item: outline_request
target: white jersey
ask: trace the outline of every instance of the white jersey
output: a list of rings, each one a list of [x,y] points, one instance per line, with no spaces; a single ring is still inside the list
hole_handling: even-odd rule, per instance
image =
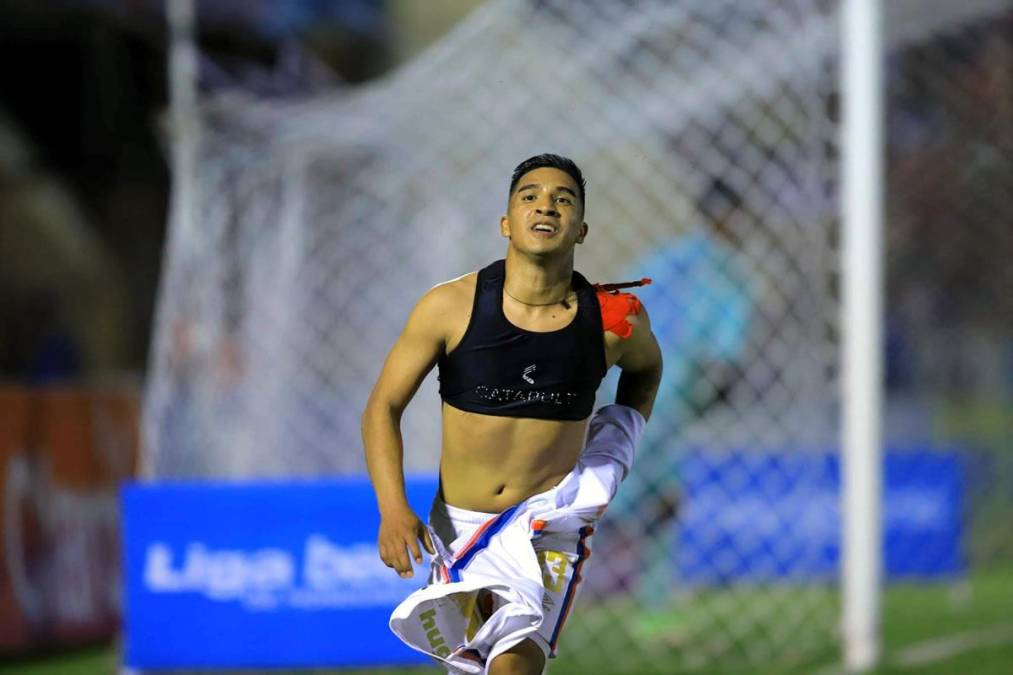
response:
[[[557,639],[575,598],[582,567],[590,553],[587,539],[631,466],[635,448],[646,422],[639,412],[624,405],[611,405],[601,408],[590,420],[586,445],[575,467],[559,484],[495,515],[461,510],[436,500],[428,529],[437,553],[432,558],[428,585],[410,595],[391,613],[390,629],[408,645],[445,663],[449,673],[485,674],[494,657],[526,639],[532,639],[550,656],[554,656]],[[477,606],[480,591],[492,597],[491,613],[485,619]]]

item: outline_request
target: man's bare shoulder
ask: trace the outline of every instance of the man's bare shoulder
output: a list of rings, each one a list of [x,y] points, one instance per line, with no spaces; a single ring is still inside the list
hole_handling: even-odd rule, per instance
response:
[[[416,306],[409,321],[410,325],[425,333],[436,336],[443,342],[444,348],[448,351],[456,346],[466,330],[470,320],[477,279],[477,271],[436,285],[424,294]]]
[[[425,316],[430,317],[444,317],[460,315],[469,316],[477,282],[477,272],[472,272],[435,285],[425,293],[418,303],[417,310]]]
[[[631,293],[615,293],[613,294],[599,294],[599,301],[601,305],[607,361],[610,366],[614,364],[626,353],[640,349],[645,342],[651,340],[651,327],[646,308],[636,295]]]
[[[438,284],[429,291],[432,293],[439,293],[448,298],[454,300],[459,300],[465,297],[471,298],[476,287],[478,272],[471,272]]]
[[[660,349],[652,330],[649,316],[646,307],[638,301],[638,311],[628,317],[629,335],[627,339],[621,340],[621,353],[619,364],[624,370],[640,370],[657,368],[659,372],[662,365]]]
[[[626,318],[631,328],[630,343],[639,346],[654,341],[650,318],[645,304],[637,298],[636,311],[631,314]]]

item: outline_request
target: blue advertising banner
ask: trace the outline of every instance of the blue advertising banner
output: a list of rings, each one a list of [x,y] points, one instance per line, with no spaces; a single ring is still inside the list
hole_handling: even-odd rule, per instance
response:
[[[417,566],[415,579],[401,580],[378,559],[375,542],[379,521],[371,486],[364,476],[336,480],[264,483],[153,483],[129,485],[122,490],[124,538],[126,665],[143,669],[311,667],[413,664],[426,660],[393,637],[386,624],[391,610],[424,580],[426,568]],[[763,582],[787,583],[831,581],[840,573],[840,471],[837,456],[827,453],[692,452],[681,465],[684,491],[676,554],[679,583],[702,585]],[[963,469],[957,453],[921,450],[889,453],[885,461],[884,548],[887,578],[940,578],[962,573]],[[436,477],[407,480],[409,503],[424,518],[437,486]]]
[[[681,583],[704,584],[747,582],[832,580],[838,575],[840,555],[840,465],[836,453],[775,453],[698,451],[689,454],[681,464],[683,495],[676,555],[679,579]],[[964,572],[966,564],[962,553],[964,474],[958,453],[925,449],[888,451],[884,466],[883,535],[885,569],[887,580],[944,578]]]
[[[417,566],[414,579],[402,580],[379,560],[375,544],[379,519],[370,483],[363,477],[333,480],[277,483],[152,483],[127,485],[122,491],[124,541],[126,665],[150,669],[221,667],[311,667],[419,663],[426,658],[403,645],[386,627],[390,611],[425,579],[427,568]],[[434,477],[407,480],[409,502],[424,519],[437,486]]]

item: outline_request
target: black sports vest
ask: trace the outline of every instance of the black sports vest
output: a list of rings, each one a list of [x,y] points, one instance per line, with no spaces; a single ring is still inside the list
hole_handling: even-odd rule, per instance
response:
[[[549,332],[533,332],[516,327],[507,320],[501,308],[505,274],[505,260],[499,260],[479,271],[470,322],[461,343],[438,361],[441,397],[446,403],[461,410],[491,415],[560,420],[583,420],[591,414],[597,389],[606,372],[602,318],[594,287],[579,273],[573,272],[572,286],[578,297],[577,315],[565,328]]]

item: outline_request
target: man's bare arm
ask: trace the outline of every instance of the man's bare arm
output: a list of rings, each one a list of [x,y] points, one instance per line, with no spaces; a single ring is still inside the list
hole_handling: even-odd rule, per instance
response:
[[[381,559],[403,577],[412,577],[412,567],[406,551],[410,551],[416,562],[421,562],[420,539],[430,553],[434,552],[426,536],[423,524],[408,504],[404,488],[403,445],[400,427],[402,414],[423,380],[436,363],[446,345],[445,322],[439,320],[440,315],[448,311],[447,288],[438,286],[427,293],[414,308],[402,333],[388,355],[362,416],[361,425],[367,467],[374,488],[381,517],[378,546]]]
[[[645,419],[649,419],[662,374],[662,359],[659,347],[651,329],[649,318],[645,309],[638,314],[627,318],[633,326],[632,335],[624,342],[622,354],[617,362],[621,370],[616,397],[616,403],[631,407],[639,411]]]

